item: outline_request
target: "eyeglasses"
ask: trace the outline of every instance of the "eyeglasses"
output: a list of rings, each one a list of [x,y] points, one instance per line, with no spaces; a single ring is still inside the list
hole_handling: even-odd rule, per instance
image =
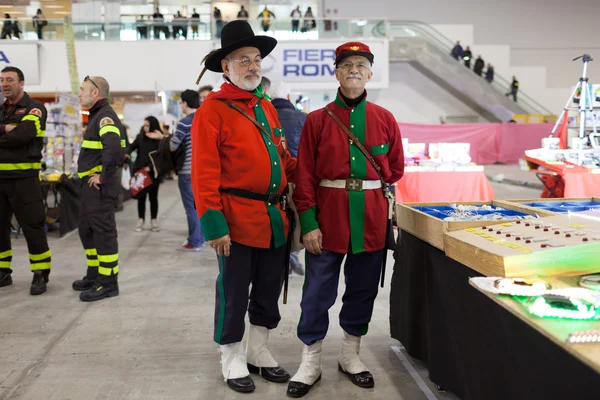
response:
[[[370,66],[365,63],[361,62],[354,64],[350,62],[344,62],[338,66],[338,68],[344,70],[349,71],[353,69],[355,67],[360,71],[370,70]]]
[[[100,89],[96,83],[88,76],[90,75],[87,75],[84,79],[84,81],[88,81],[92,83],[99,91]]]
[[[244,57],[244,58],[237,60],[232,59],[228,59],[228,61],[232,62],[236,62],[240,63],[243,67],[247,68],[251,66],[253,62],[258,67],[260,67],[262,62],[262,58],[258,57],[253,60],[247,57]]]

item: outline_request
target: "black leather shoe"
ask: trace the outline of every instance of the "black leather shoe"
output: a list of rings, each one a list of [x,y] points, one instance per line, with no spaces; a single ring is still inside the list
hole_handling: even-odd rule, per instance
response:
[[[100,300],[109,297],[119,296],[119,290],[117,282],[103,284],[96,281],[93,286],[89,290],[85,291],[80,294],[80,300],[86,302],[90,302]]]
[[[250,373],[259,375],[268,381],[276,383],[285,383],[290,379],[290,375],[283,368],[279,367],[257,367],[247,363],[247,367]]]
[[[0,269],[0,287],[8,286],[13,284],[12,278],[11,276],[12,270],[10,269]]]
[[[227,385],[233,390],[237,392],[244,393],[249,393],[255,391],[255,386],[251,376],[235,379],[227,379]]]
[[[39,295],[45,293],[47,289],[47,277],[45,277],[42,271],[35,271],[33,275],[33,278],[30,289],[30,294],[33,295]]]
[[[73,290],[78,291],[84,291],[88,290],[94,286],[95,280],[96,279],[90,279],[86,276],[81,279],[82,280],[77,280],[73,282],[72,286]]]
[[[315,384],[321,380],[321,374],[317,379],[312,385],[308,385],[303,383],[294,381],[290,381],[288,385],[287,394],[288,397],[296,398],[300,398],[304,396],[309,393],[309,392]]]
[[[374,379],[372,375],[369,371],[364,371],[356,374],[352,374],[344,370],[338,362],[338,370],[343,373],[349,377],[352,383],[362,388],[374,388]]]

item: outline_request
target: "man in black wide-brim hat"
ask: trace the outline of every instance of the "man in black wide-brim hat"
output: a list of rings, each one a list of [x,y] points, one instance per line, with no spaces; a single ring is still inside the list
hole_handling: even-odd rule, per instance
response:
[[[261,88],[261,62],[276,46],[277,40],[266,36],[255,36],[247,21],[239,20],[228,23],[222,30],[221,49],[211,52],[205,59],[205,70],[223,73],[225,80],[219,90],[211,92],[195,114],[191,130],[192,142],[192,185],[196,207],[205,237],[218,254],[219,274],[217,279],[214,340],[220,345],[222,373],[229,387],[238,392],[250,392],[256,389],[250,373],[259,374],[268,381],[282,383],[289,381],[290,375],[280,367],[267,348],[269,332],[276,327],[281,319],[277,304],[280,296],[286,263],[289,222],[282,204],[282,194],[288,183],[288,177],[294,173],[296,161],[286,149],[284,134],[275,109]],[[250,323],[247,348],[242,345],[247,310]],[[250,284],[253,290],[248,294]]]

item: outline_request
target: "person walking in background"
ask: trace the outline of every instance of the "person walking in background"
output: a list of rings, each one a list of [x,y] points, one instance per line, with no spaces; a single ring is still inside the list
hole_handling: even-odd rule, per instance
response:
[[[0,36],[2,40],[3,39],[11,39],[12,29],[12,23],[10,14],[6,13],[4,14],[5,18]]]
[[[41,9],[38,9],[35,16],[33,18],[33,25],[36,31],[38,38],[38,40],[43,40],[43,29],[48,23],[46,18],[43,14]]]
[[[213,91],[214,87],[210,85],[207,85],[200,87],[199,90],[198,89],[200,105],[201,105],[209,94]]]
[[[193,12],[191,16],[192,39],[197,39],[198,37],[198,31],[200,19],[200,15],[199,14],[196,10],[197,9],[193,8]]]
[[[510,88],[510,90],[507,94],[506,92],[506,96],[508,96],[512,95],[514,102],[517,102],[517,93],[519,89],[519,82],[515,76],[512,77],[512,82]]]
[[[262,27],[264,32],[268,32],[270,28],[271,24],[271,19],[275,19],[276,18],[274,14],[269,10],[268,9],[266,5],[265,5],[264,9],[261,11],[257,18],[258,19],[262,19],[261,24]]]
[[[490,85],[494,79],[494,67],[489,63],[488,62],[485,79]]]
[[[297,110],[291,100],[291,86],[283,82],[279,82],[270,87],[269,94],[272,98],[272,103],[278,113],[278,117],[286,136],[288,150],[293,158],[297,158],[298,154],[298,149],[301,133],[307,116],[304,112]],[[303,267],[300,258],[300,254],[301,250],[291,253],[290,261],[291,273],[292,271],[299,275],[304,275]],[[293,200],[293,187],[291,190],[292,202]]]
[[[12,32],[13,38],[20,39],[20,35],[22,32],[20,29],[19,23],[17,18],[15,17],[13,22],[12,25]]]
[[[243,19],[247,20],[249,17],[249,15],[247,11],[243,5],[242,5],[240,10],[237,15],[237,19]]]
[[[476,60],[475,62],[473,71],[479,76],[482,76],[483,69],[485,65],[484,61],[481,57],[481,55],[479,55]]]
[[[308,7],[306,12],[304,16],[304,22],[302,30],[303,32],[307,32],[315,28],[316,26],[316,22],[311,7]]]
[[[263,92],[266,96],[270,96],[271,81],[267,77],[263,76],[261,80],[261,87],[263,88]]]
[[[464,51],[462,45],[461,47],[460,41],[457,41],[451,52],[451,56],[457,60],[458,60],[462,59]]]
[[[292,19],[292,32],[298,32],[299,28],[300,20],[302,16],[302,14],[300,10],[300,6],[296,6],[298,7],[292,11],[290,15]]]
[[[472,53],[469,46],[467,46],[463,54],[463,58],[464,64],[466,67],[470,69],[471,67]]]
[[[156,171],[149,154],[158,150],[160,141],[164,136],[163,132],[160,127],[159,121],[154,116],[148,116],[145,120],[141,131],[133,142],[127,147],[126,154],[126,158],[131,158],[131,153],[137,150],[137,156],[134,165],[134,172],[145,168],[152,177],[153,182],[148,191],[141,194],[138,198],[138,221],[135,228],[136,233],[142,231],[144,227],[146,208],[146,198],[149,197],[151,218],[151,228],[153,232],[159,231],[158,219],[158,213],[159,205],[158,201],[159,179],[161,177],[156,176]]]
[[[213,17],[215,21],[216,38],[220,38],[221,36],[221,32],[223,27],[223,23],[222,14],[220,9],[216,7],[214,7],[213,13]]]
[[[183,114],[184,118],[180,120],[170,142],[170,148],[171,152],[175,152],[180,146],[184,146],[185,150],[185,161],[183,167],[178,172],[178,184],[187,218],[188,226],[188,238],[180,250],[187,251],[197,251],[201,249],[204,242],[202,230],[195,207],[191,179],[191,167],[192,149],[190,131],[195,113],[200,104],[198,91],[193,90],[186,90],[181,93],[180,107]]]

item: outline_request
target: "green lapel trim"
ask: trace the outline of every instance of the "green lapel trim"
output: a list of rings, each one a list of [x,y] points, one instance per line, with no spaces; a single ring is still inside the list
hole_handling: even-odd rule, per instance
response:
[[[370,146],[371,154],[374,156],[383,155],[388,153],[389,149],[389,143],[384,144],[374,146]]]
[[[212,240],[220,238],[230,233],[227,222],[223,213],[220,211],[212,209],[208,209],[202,216],[200,219],[201,224],[203,233],[206,240]]]
[[[280,188],[280,184],[283,172],[282,167],[282,163],[277,150],[277,146],[273,143],[272,138],[266,135],[260,130],[259,130],[269,156],[271,168],[271,174],[269,186],[267,193],[278,193]],[[274,244],[277,249],[286,243],[283,220],[279,208],[265,203],[270,218],[272,231],[274,238]],[[259,102],[254,107],[256,119],[269,133],[273,132],[269,124],[268,120],[259,100]]]
[[[272,100],[271,99],[271,97],[263,92],[263,88],[262,85],[260,85],[251,93],[255,96],[260,99]]]

